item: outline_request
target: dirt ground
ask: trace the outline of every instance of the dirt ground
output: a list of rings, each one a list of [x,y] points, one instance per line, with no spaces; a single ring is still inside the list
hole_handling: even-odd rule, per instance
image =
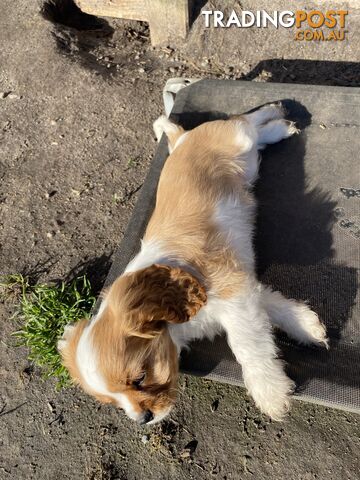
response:
[[[121,240],[156,147],[151,124],[163,110],[161,92],[166,79],[176,76],[231,78],[236,79],[360,86],[359,11],[353,9],[349,24],[349,39],[341,44],[295,44],[288,31],[264,31],[204,30],[202,18],[197,18],[187,41],[176,48],[151,48],[147,26],[136,22],[110,21],[94,25],[93,21],[75,18],[71,28],[52,23],[68,21],[63,13],[49,9],[46,20],[40,13],[41,2],[18,1],[0,0],[0,77],[1,273],[23,272],[40,281],[63,280],[86,270],[98,290],[107,272],[112,253]],[[271,422],[257,411],[242,389],[191,377],[182,376],[179,401],[170,418],[153,428],[140,428],[114,408],[99,405],[76,389],[56,393],[53,383],[41,381],[39,371],[27,362],[26,349],[14,348],[10,334],[17,326],[9,319],[14,307],[9,300],[0,304],[1,325],[0,360],[1,387],[0,398],[0,479],[90,479],[94,480],[173,479],[274,479],[279,480],[358,479],[360,464],[360,419],[357,415],[294,401],[289,417],[282,423]],[[277,9],[281,2],[261,2],[261,8]],[[213,1],[204,6],[210,9],[222,3]],[[230,8],[239,2],[225,2]],[[206,2],[196,2],[197,8]]]

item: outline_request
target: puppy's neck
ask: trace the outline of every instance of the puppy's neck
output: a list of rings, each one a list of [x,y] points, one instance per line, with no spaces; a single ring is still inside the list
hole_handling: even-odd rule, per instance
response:
[[[173,267],[179,267],[183,270],[186,271],[201,281],[201,276],[195,267],[183,261],[176,255],[166,250],[159,240],[150,239],[150,240],[141,240],[141,248],[139,252],[131,261],[126,268],[125,273],[130,273],[150,266],[154,264],[158,264]]]

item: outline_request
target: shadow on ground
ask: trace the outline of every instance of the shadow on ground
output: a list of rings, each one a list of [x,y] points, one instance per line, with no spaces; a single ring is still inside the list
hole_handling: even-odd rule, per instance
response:
[[[242,76],[238,79],[251,81],[261,79],[268,82],[289,83],[295,83],[321,85],[344,86],[360,87],[360,63],[356,62],[323,61],[296,59],[297,60],[274,59],[269,59],[260,62],[249,73]]]

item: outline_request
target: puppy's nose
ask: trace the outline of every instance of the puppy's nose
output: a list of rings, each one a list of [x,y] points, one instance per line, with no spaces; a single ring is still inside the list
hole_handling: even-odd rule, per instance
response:
[[[142,417],[139,421],[140,424],[142,425],[147,423],[151,421],[154,417],[153,413],[149,410],[145,411],[143,416]]]

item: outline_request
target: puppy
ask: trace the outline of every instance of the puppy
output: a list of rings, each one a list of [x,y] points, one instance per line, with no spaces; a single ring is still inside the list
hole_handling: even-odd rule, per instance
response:
[[[160,177],[155,208],[142,241],[141,250],[129,264],[123,275],[116,279],[105,295],[98,313],[90,322],[84,320],[66,329],[58,345],[64,363],[73,378],[87,392],[102,402],[111,403],[125,410],[127,415],[141,424],[152,424],[161,420],[169,413],[176,399],[179,352],[192,341],[206,337],[211,339],[225,331],[229,345],[242,368],[245,386],[260,410],[275,420],[281,420],[288,409],[293,383],[285,374],[282,361],[278,359],[271,326],[276,326],[302,344],[328,345],[325,329],[314,312],[306,304],[288,299],[257,282],[252,242],[255,208],[252,186],[257,178],[259,165],[259,149],[298,133],[294,123],[285,120],[282,105],[268,105],[250,114],[203,124],[189,132],[161,116],[153,126],[159,139],[163,131],[167,136],[170,153]]]

